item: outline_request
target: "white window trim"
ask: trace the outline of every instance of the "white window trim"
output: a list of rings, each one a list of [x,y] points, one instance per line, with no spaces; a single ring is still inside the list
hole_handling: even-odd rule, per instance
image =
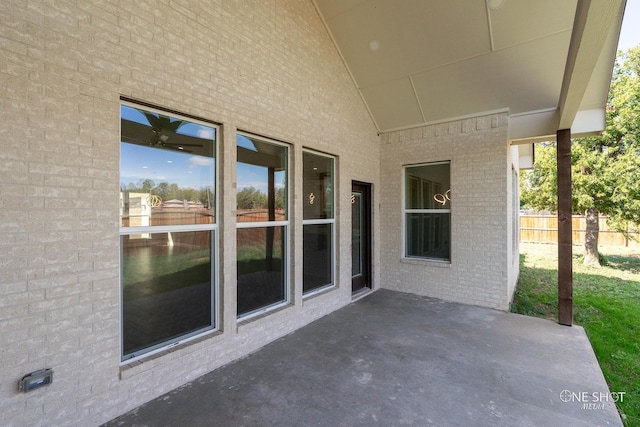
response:
[[[246,222],[237,222],[236,225],[238,229],[247,228],[253,228],[270,227],[285,226],[285,227],[289,225],[289,221],[270,221],[254,222],[248,221]]]
[[[200,231],[217,230],[218,228],[217,224],[196,224],[192,225],[185,225],[163,226],[144,226],[124,227],[120,227],[120,234],[125,235],[149,233],[178,232]]]
[[[433,166],[447,164],[450,166],[450,177],[451,175],[451,161],[437,161],[435,162],[428,162],[403,165],[402,169],[401,184],[401,191],[402,195],[401,200],[402,207],[401,212],[401,239],[400,243],[402,248],[402,255],[401,259],[404,261],[406,260],[422,262],[445,264],[451,264],[452,253],[450,253],[449,259],[410,256],[407,255],[407,233],[406,214],[411,213],[447,213],[451,216],[451,209],[406,209],[406,185],[407,169],[422,166]]]
[[[336,287],[336,232],[335,219],[327,219],[323,220],[303,220],[303,229],[305,225],[314,225],[331,224],[332,237],[331,246],[332,251],[331,262],[331,283],[327,284],[315,289],[306,292],[305,293],[303,289],[303,299]],[[304,228],[303,230],[303,237],[304,235]]]
[[[284,240],[285,264],[283,273],[284,277],[284,300],[265,306],[243,314],[236,314],[237,320],[240,323],[273,311],[288,305],[291,299],[290,297],[289,274],[290,264],[289,255],[289,242],[290,238],[288,225],[281,225],[284,229]],[[276,225],[271,224],[267,226],[242,227],[238,227],[238,229],[271,227],[275,227]],[[254,224],[264,224],[262,223],[251,223]]]
[[[216,133],[214,156],[216,163],[214,175],[214,192],[215,202],[214,217],[217,221],[213,224],[202,224],[167,226],[123,227],[119,224],[119,241],[122,236],[137,234],[151,234],[167,232],[212,231],[211,240],[212,255],[211,260],[211,315],[212,325],[199,331],[184,335],[175,340],[149,347],[150,350],[144,352],[137,356],[128,358],[123,360],[123,330],[124,326],[123,317],[122,284],[122,249],[120,241],[119,272],[119,315],[120,325],[119,354],[121,367],[162,352],[181,344],[186,343],[220,330],[222,308],[220,302],[219,279],[219,236],[218,227],[220,201],[218,188],[220,181],[219,149],[221,132],[220,125],[213,122],[205,121],[190,116],[186,116],[176,112],[155,108],[143,103],[136,103],[121,99],[119,105],[119,110],[122,105],[151,112],[184,119],[197,124],[214,128]],[[119,126],[121,135],[121,115],[120,115]]]
[[[317,219],[307,220],[303,220],[303,225],[312,225],[327,224],[331,223],[331,224],[335,223],[335,219],[331,218],[332,219]]]
[[[254,138],[267,143],[287,148],[287,160],[286,169],[287,174],[286,209],[286,220],[281,221],[241,222],[236,222],[236,229],[242,229],[283,226],[284,230],[284,256],[285,262],[283,274],[284,276],[284,300],[257,309],[241,315],[236,312],[236,318],[237,322],[244,322],[251,319],[273,311],[290,304],[291,299],[290,284],[290,230],[291,182],[291,160],[293,145],[271,139],[267,137],[242,131],[237,131],[236,136],[233,140],[234,146],[237,154],[237,134],[250,139]],[[236,178],[237,181],[237,165],[238,161],[236,157]],[[237,259],[237,247],[236,249],[236,261]],[[237,309],[237,298],[236,300],[236,311]]]
[[[311,219],[307,220],[303,219],[303,237],[304,235],[304,225],[312,225],[331,224],[332,237],[331,246],[332,253],[331,262],[331,283],[325,285],[307,292],[303,292],[303,300],[317,294],[336,287],[336,260],[337,262],[336,251],[337,247],[336,242],[336,222],[335,218],[336,214],[336,157],[334,156],[307,149],[303,149],[303,153],[308,153],[330,159],[333,161],[333,188],[332,195],[333,217],[324,219]],[[303,280],[303,290],[304,288],[304,278]]]

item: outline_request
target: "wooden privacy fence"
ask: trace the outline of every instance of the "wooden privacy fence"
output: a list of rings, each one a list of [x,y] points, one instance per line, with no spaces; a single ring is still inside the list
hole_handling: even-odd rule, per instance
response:
[[[548,243],[557,243],[558,236],[557,217],[553,215],[520,215],[520,242]],[[604,246],[616,246],[635,247],[640,248],[640,241],[628,239],[621,233],[610,229],[606,222],[606,217],[599,217],[599,235],[598,244]],[[584,216],[572,216],[573,240],[573,244],[584,244],[586,223]],[[638,233],[630,233],[639,238]]]

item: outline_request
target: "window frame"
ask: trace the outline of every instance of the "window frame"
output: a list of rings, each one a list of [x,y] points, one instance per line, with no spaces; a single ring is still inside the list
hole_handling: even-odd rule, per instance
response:
[[[119,103],[120,115],[120,126],[122,122],[122,106],[133,108],[185,120],[197,124],[215,129],[215,134],[213,156],[215,168],[213,176],[214,207],[213,211],[215,222],[210,224],[190,224],[151,226],[122,226],[122,218],[119,214],[119,272],[120,358],[120,366],[125,365],[156,354],[178,345],[192,341],[204,335],[219,331],[222,313],[220,302],[219,279],[219,208],[220,202],[218,189],[220,180],[219,152],[221,129],[221,125],[215,122],[171,110],[153,106],[147,103],[121,98]],[[145,234],[149,235],[164,233],[194,232],[209,231],[211,235],[210,247],[211,265],[210,277],[211,295],[210,304],[211,325],[199,329],[145,348],[126,355],[124,353],[124,330],[123,271],[124,256],[122,236]],[[120,180],[122,172],[120,163],[119,170],[119,180]],[[118,155],[121,163],[122,153],[121,150]],[[122,145],[122,129],[120,129],[121,141]]]
[[[402,259],[433,262],[437,263],[450,264],[452,259],[451,246],[452,241],[451,236],[451,226],[449,228],[449,258],[442,258],[421,256],[409,255],[409,249],[407,216],[412,213],[419,214],[449,214],[449,224],[451,225],[451,200],[448,209],[434,208],[423,209],[407,208],[407,181],[409,177],[419,179],[419,177],[409,174],[409,169],[418,167],[443,165],[445,164],[449,166],[449,181],[451,178],[451,160],[442,161],[428,162],[413,164],[402,165],[402,186],[401,184],[402,196],[401,200],[402,206]]]
[[[325,285],[310,290],[306,292],[304,290],[304,258],[303,261],[303,282],[302,286],[303,292],[303,298],[307,298],[324,291],[336,287],[336,219],[336,170],[337,160],[336,156],[304,148],[303,155],[306,153],[329,159],[332,161],[332,173],[332,214],[331,218],[319,219],[304,219],[304,209],[303,207],[302,234],[304,239],[304,225],[314,225],[329,224],[331,231],[331,282]],[[303,183],[302,187],[304,192],[304,159],[303,162]],[[306,197],[303,193],[302,201],[306,201]],[[303,250],[304,248],[304,241],[303,242]]]
[[[237,156],[238,147],[237,142],[238,136],[242,136],[249,139],[256,139],[262,142],[285,148],[287,150],[286,157],[286,177],[287,183],[285,197],[285,220],[267,221],[256,221],[238,222],[236,219],[236,238],[237,240],[237,230],[242,229],[278,227],[283,227],[283,238],[284,242],[283,247],[283,258],[284,262],[283,271],[284,300],[263,306],[243,314],[237,313],[238,302],[237,293],[236,296],[236,321],[243,322],[273,311],[290,304],[291,300],[290,279],[290,270],[291,266],[290,253],[290,234],[291,182],[291,158],[293,149],[292,145],[287,143],[245,131],[237,130],[234,141],[236,151],[235,170],[236,185],[238,176],[237,167],[239,162]],[[238,292],[238,278],[236,269],[236,292]],[[236,265],[238,258],[238,250],[236,241]],[[234,208],[237,212],[237,200]],[[237,197],[237,188],[235,194]]]
[[[519,174],[513,164],[511,165],[512,173],[512,252],[514,259],[514,263],[519,261],[520,224],[520,205]]]

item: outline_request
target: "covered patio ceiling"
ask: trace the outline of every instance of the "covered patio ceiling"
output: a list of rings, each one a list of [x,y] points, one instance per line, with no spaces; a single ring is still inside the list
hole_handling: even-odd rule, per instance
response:
[[[600,132],[604,127],[604,116],[608,91],[624,9],[625,0],[368,0],[314,0],[316,7],[337,47],[380,133],[409,128],[487,112],[507,111],[510,116],[510,140],[516,144],[552,138],[558,129],[571,128],[576,135]]]

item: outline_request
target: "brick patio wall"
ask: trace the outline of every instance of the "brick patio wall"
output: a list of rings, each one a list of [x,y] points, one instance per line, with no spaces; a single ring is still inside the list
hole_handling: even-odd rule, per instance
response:
[[[382,287],[429,296],[447,300],[507,310],[509,299],[509,278],[514,275],[509,240],[511,224],[509,204],[511,164],[511,151],[508,145],[508,117],[506,113],[481,116],[386,134],[382,135],[381,162],[381,237],[385,251],[381,261]],[[450,160],[451,190],[451,262],[447,263],[405,258],[403,254],[402,207],[403,165]]]
[[[0,167],[0,422],[4,426],[90,426],[100,424],[259,347],[351,302],[351,220],[350,197],[352,179],[372,183],[374,203],[380,201],[379,136],[311,0],[266,0],[247,2],[60,0],[52,2],[0,1],[0,101],[2,105]],[[222,124],[218,151],[219,185],[219,283],[221,307],[221,330],[126,366],[120,366],[119,201],[120,96],[135,99]],[[239,129],[283,141],[291,146],[290,274],[291,304],[273,313],[238,324],[236,316],[235,130]],[[337,288],[310,298],[302,299],[302,147],[337,155]],[[18,393],[17,382],[24,374],[43,368],[54,369],[54,383],[27,394]],[[380,284],[380,239],[374,239],[373,286]],[[381,228],[379,210],[374,207],[374,230]]]

